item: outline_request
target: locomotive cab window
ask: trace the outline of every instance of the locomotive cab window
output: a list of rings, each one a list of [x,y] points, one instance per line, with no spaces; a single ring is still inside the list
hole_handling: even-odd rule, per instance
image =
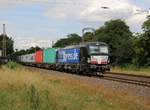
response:
[[[90,55],[91,54],[108,54],[108,47],[106,46],[89,46]]]
[[[106,46],[100,46],[100,53],[103,53],[108,54],[108,47]]]

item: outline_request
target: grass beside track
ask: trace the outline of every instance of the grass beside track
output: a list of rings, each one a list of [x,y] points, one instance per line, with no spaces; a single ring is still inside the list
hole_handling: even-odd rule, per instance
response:
[[[77,80],[65,75],[63,77],[56,74],[45,74],[39,71],[29,70],[17,64],[16,63],[13,67],[11,66],[15,64],[9,64],[11,65],[3,66],[0,70],[0,110],[148,110],[149,107],[148,102],[146,105],[141,103],[136,97],[128,96],[127,95],[112,91],[106,91],[106,89],[99,87],[90,86],[84,82],[80,82]]]
[[[111,70],[111,72],[120,73],[130,74],[137,75],[141,75],[150,76],[150,67],[148,68],[125,68],[117,67],[113,67]]]

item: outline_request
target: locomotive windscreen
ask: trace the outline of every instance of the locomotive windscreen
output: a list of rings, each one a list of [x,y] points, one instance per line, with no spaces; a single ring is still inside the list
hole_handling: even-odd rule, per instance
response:
[[[90,55],[91,54],[108,54],[108,47],[104,45],[93,45],[89,46]]]

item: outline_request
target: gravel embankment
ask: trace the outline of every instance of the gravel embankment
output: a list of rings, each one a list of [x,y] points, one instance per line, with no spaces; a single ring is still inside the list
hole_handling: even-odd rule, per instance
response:
[[[150,88],[137,85],[124,83],[115,81],[107,80],[103,78],[95,77],[84,76],[80,75],[70,74],[62,72],[53,71],[44,69],[34,68],[29,68],[31,67],[27,68],[34,71],[41,71],[43,73],[51,75],[59,75],[61,77],[66,76],[87,84],[93,87],[93,86],[98,87],[100,87],[108,89],[108,90],[120,93],[126,94],[135,97],[133,96],[141,98],[141,100],[150,100]]]

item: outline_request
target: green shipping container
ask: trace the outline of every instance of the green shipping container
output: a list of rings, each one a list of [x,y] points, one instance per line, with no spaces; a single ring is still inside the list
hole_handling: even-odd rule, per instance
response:
[[[49,49],[45,49],[44,52],[44,63],[52,64],[56,63],[56,49],[54,48],[47,48]]]

